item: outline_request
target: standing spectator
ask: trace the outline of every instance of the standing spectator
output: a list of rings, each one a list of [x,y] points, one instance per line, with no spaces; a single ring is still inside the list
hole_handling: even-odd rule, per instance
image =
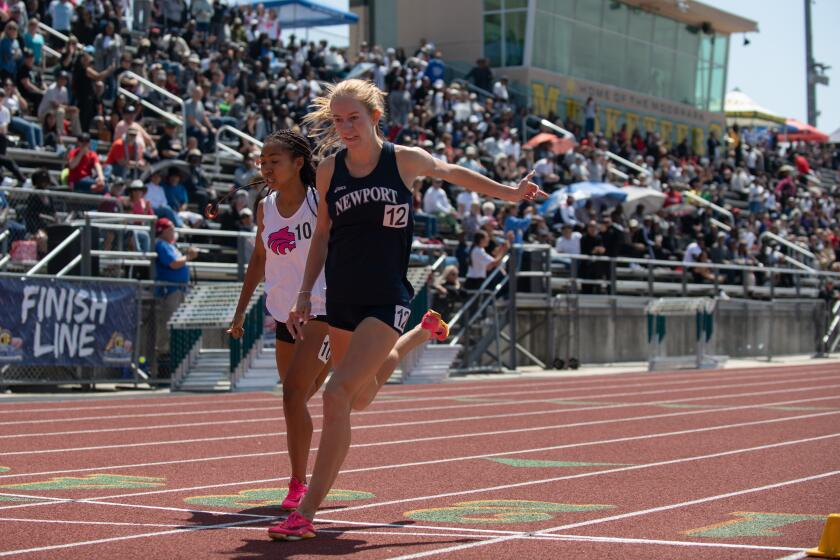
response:
[[[183,16],[185,12],[185,5],[184,0],[162,0],[161,5],[161,10],[163,17],[165,31],[171,31],[181,27],[183,20]]]
[[[476,65],[469,71],[465,77],[465,79],[472,80],[474,85],[484,90],[489,92],[493,86],[493,74],[488,61],[486,58],[481,58],[476,61]]]
[[[388,95],[388,111],[390,115],[391,122],[396,125],[398,130],[402,129],[408,126],[408,117],[412,107],[412,101],[411,94],[405,88],[405,80],[399,77],[394,84],[394,88]]]
[[[499,81],[494,84],[493,89],[493,94],[495,99],[499,102],[506,105],[509,101],[508,83],[508,79],[506,76],[502,76]]]
[[[593,97],[589,96],[587,99],[584,108],[585,125],[584,130],[584,134],[587,135],[595,131],[595,123],[597,108]]]
[[[118,68],[121,60],[123,45],[122,37],[116,33],[115,25],[111,20],[107,21],[103,30],[96,38],[94,42],[94,69],[99,72],[104,72],[109,68]],[[109,74],[105,79],[106,91],[105,95],[106,99],[113,99],[116,94],[116,77]]]
[[[88,131],[92,120],[96,113],[97,96],[95,87],[95,83],[106,79],[114,72],[116,66],[110,66],[103,71],[97,71],[93,66],[93,55],[96,49],[88,44],[83,50],[73,67],[72,78],[73,97],[79,108],[79,119],[83,131]]]
[[[156,296],[160,302],[156,306],[156,351],[163,355],[169,355],[169,338],[166,324],[172,315],[183,301],[190,279],[190,273],[186,263],[197,258],[197,250],[190,246],[185,255],[180,252],[176,245],[177,236],[174,224],[166,218],[159,218],[156,223],[156,232],[155,251],[157,255],[155,262],[156,280],[165,284],[156,286]]]
[[[202,151],[208,152],[212,151],[213,141],[213,135],[216,131],[209,119],[205,111],[205,107],[203,102],[204,92],[200,85],[192,89],[191,99],[184,104],[184,113],[187,129],[187,135],[197,137]]]
[[[102,193],[105,188],[105,177],[97,153],[90,148],[90,137],[89,133],[83,133],[79,140],[79,144],[69,152],[69,161],[68,166],[69,170],[68,181],[70,187],[74,192],[89,193]]]
[[[469,266],[464,287],[467,290],[478,290],[481,286],[487,277],[488,272],[498,266],[504,257],[509,247],[509,243],[507,239],[496,253],[495,257],[490,255],[486,250],[489,244],[490,238],[486,231],[478,231],[473,239],[473,245],[469,253]]]
[[[45,43],[44,36],[40,33],[38,25],[40,21],[37,17],[31,17],[27,23],[27,30],[24,37],[25,46],[33,52],[35,57],[35,65],[41,65],[43,47]]]
[[[51,27],[57,31],[66,35],[70,35],[74,8],[73,4],[68,0],[52,0],[49,5],[48,11],[51,18]],[[49,41],[53,48],[61,48],[61,40],[51,35]]]
[[[198,33],[201,40],[204,40],[209,32],[210,28],[210,22],[213,16],[214,12],[213,6],[209,0],[191,0],[190,5],[190,13],[196,21],[196,30]]]
[[[96,38],[98,29],[91,13],[83,4],[76,7],[76,20],[72,23],[73,34],[82,45],[93,45]]]

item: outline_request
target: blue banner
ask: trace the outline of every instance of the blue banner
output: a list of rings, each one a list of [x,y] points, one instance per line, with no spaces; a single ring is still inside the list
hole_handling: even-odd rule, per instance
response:
[[[132,286],[109,285],[104,283],[78,282],[44,279],[5,279],[0,279],[0,364],[43,365],[110,367],[130,364],[137,341],[137,288]]]

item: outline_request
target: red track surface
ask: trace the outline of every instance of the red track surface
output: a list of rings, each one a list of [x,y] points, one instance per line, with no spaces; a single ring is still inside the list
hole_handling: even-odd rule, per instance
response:
[[[280,398],[264,393],[50,402],[3,403],[0,419],[0,557],[49,558],[309,558],[351,555],[355,558],[435,557],[442,558],[784,558],[818,544],[825,516],[840,509],[840,367],[836,363],[799,367],[453,383],[448,385],[386,387],[369,410],[354,415],[353,446],[336,484],[337,489],[363,493],[350,500],[328,501],[319,516],[317,539],[296,543],[270,542],[264,530],[279,514],[270,497],[206,498],[286,487],[289,468]],[[100,487],[81,488],[74,484],[30,486],[62,477],[95,477]],[[318,440],[322,403],[317,396],[311,407]]]

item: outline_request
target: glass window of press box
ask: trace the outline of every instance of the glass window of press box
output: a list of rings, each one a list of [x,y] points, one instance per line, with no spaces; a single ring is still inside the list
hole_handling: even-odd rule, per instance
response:
[[[529,0],[536,3],[531,62],[532,66],[570,76],[610,85],[674,101],[712,112],[722,111],[726,82],[726,65],[729,37],[649,13],[616,0]],[[484,53],[494,67],[523,65],[528,0],[484,0]]]

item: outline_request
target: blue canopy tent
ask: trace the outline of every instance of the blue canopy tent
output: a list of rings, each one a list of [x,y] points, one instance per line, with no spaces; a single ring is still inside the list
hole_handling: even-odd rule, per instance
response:
[[[304,28],[351,24],[357,23],[359,19],[357,15],[317,3],[310,0],[240,0],[235,3],[239,5],[258,4],[263,4],[265,8],[271,8],[276,10],[281,24],[284,28]]]
[[[580,207],[589,199],[606,206],[613,206],[624,202],[628,195],[621,189],[609,183],[587,182],[577,182],[552,193],[540,206],[538,210],[544,216],[553,214],[560,206],[564,204],[568,196],[572,196],[575,201],[575,205]]]

